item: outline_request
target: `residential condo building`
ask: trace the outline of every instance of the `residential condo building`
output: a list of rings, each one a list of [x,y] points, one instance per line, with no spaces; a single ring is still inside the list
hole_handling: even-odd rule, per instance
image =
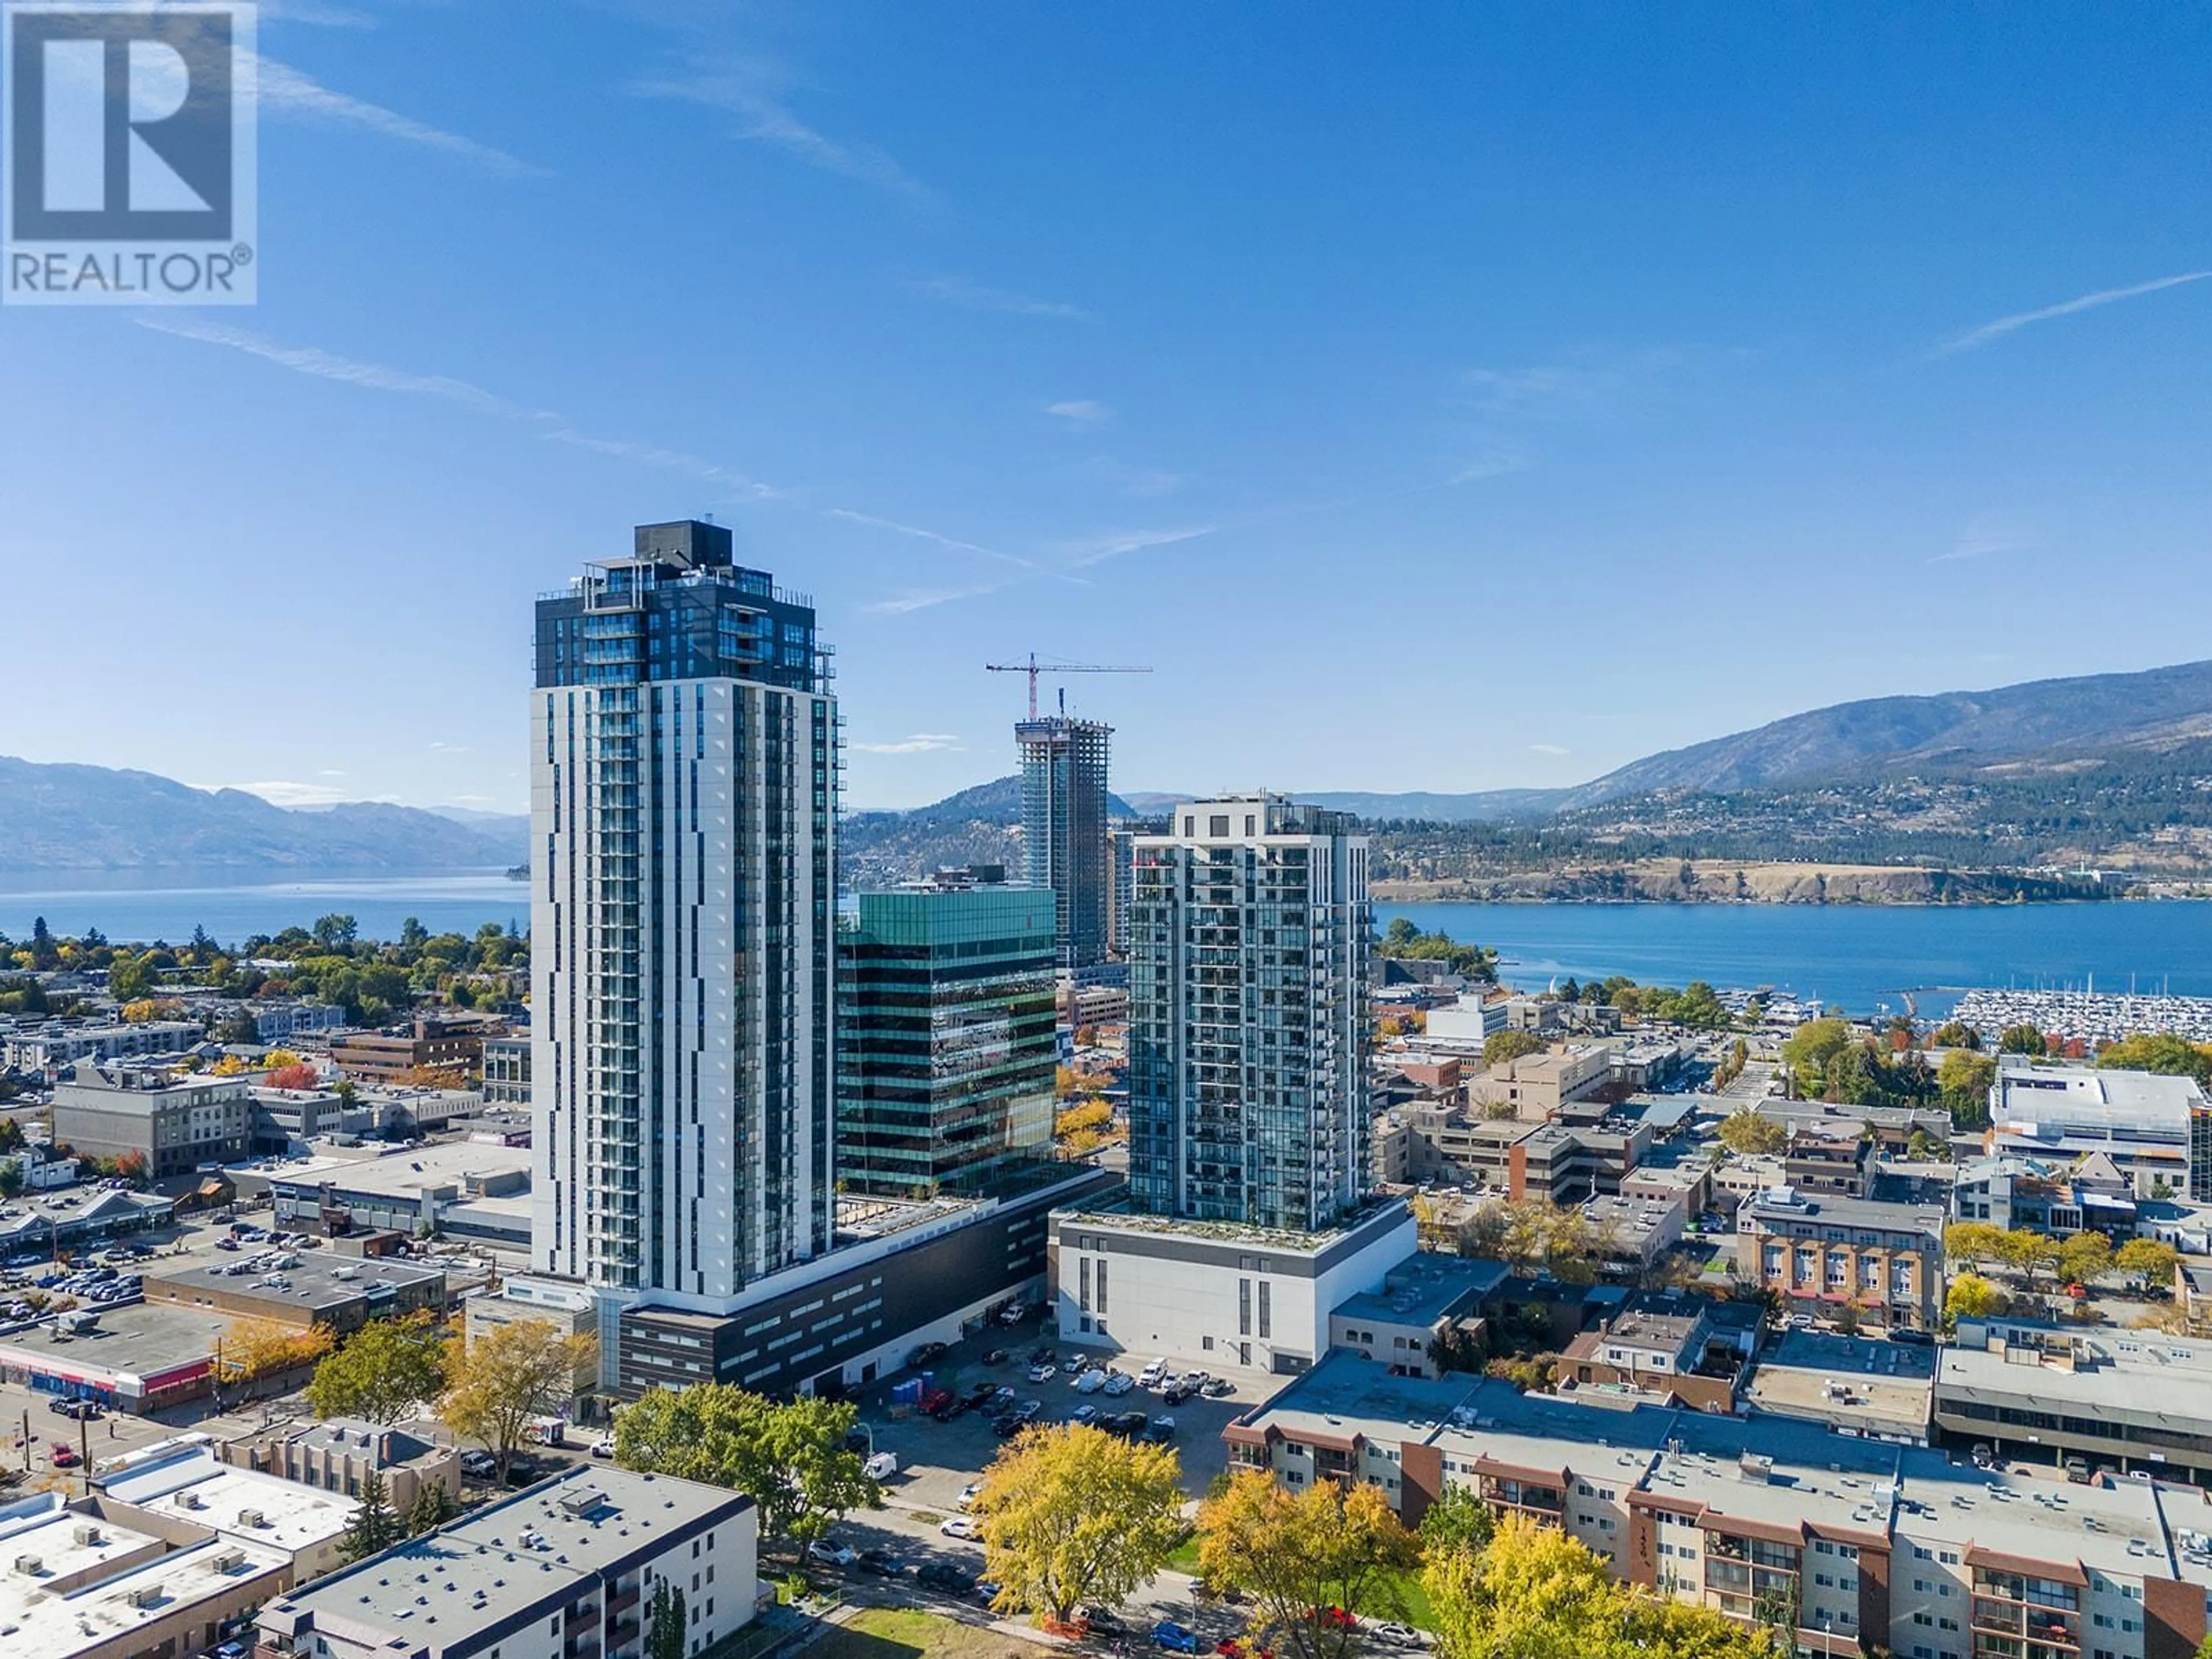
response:
[[[1349,817],[1264,794],[1191,803],[1176,809],[1167,834],[1142,837],[1135,846],[1130,927],[1130,1188],[1133,1208],[1159,1215],[1311,1232],[1325,1231],[1356,1206],[1366,1186],[1370,1115],[1365,1055],[1371,934],[1365,842]]]
[[[1073,970],[1091,967],[1105,960],[1109,927],[1108,783],[1111,726],[1062,714],[1018,722],[1015,730],[1021,758],[1024,846],[1026,884],[1054,892],[1057,910],[1056,930],[1060,965]]]
[[[735,562],[727,528],[687,520],[638,527],[631,557],[596,563],[537,606],[535,690],[532,695],[533,1259],[539,1271],[582,1281],[599,1293],[602,1345],[611,1362],[620,1307],[638,1303],[724,1312],[749,1283],[820,1254],[830,1243],[836,708],[810,600]]]

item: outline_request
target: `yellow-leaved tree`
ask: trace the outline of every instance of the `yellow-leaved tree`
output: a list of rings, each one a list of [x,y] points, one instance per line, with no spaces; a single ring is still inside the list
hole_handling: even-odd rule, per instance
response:
[[[1127,1441],[1085,1425],[1069,1425],[1029,1431],[1011,1442],[987,1469],[975,1508],[981,1525],[988,1576],[1002,1587],[993,1605],[1000,1612],[1039,1611],[1054,1620],[1066,1622],[1080,1606],[1115,1606],[1159,1570],[1182,1535],[1179,1459],[1170,1448]]]
[[[1377,1486],[1319,1480],[1299,1492],[1286,1492],[1265,1471],[1248,1470],[1237,1474],[1200,1510],[1201,1572],[1216,1589],[1235,1589],[1252,1601],[1247,1632],[1255,1644],[1285,1650],[1297,1659],[1346,1659],[1358,1646],[1358,1614],[1399,1612],[1395,1577],[1419,1564],[1419,1541],[1399,1522]]]
[[[568,1335],[549,1321],[520,1319],[487,1330],[471,1342],[461,1334],[449,1339],[445,1357],[446,1391],[437,1404],[438,1417],[459,1437],[476,1440],[497,1460],[501,1483],[533,1418],[556,1414],[575,1394],[578,1374],[590,1366],[597,1353],[596,1339],[588,1333]]]

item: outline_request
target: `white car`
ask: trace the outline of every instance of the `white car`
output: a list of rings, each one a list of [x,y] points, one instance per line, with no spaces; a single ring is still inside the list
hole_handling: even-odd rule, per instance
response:
[[[590,1449],[592,1458],[604,1460],[614,1458],[616,1450],[616,1443],[611,1436],[594,1442]]]
[[[1073,1386],[1077,1393],[1086,1395],[1096,1393],[1105,1388],[1109,1381],[1107,1372],[1094,1370],[1085,1370],[1073,1380]]]
[[[851,1565],[857,1559],[857,1553],[848,1547],[835,1544],[826,1540],[814,1541],[807,1547],[808,1559],[817,1562],[842,1568]]]
[[[1148,1364],[1139,1374],[1137,1380],[1138,1386],[1149,1389],[1157,1388],[1166,1379],[1168,1373],[1167,1364],[1163,1360],[1156,1359]]]
[[[1028,1374],[1029,1381],[1034,1384],[1049,1382],[1058,1375],[1058,1367],[1053,1363],[1042,1363],[1032,1366]]]
[[[981,1537],[981,1528],[975,1521],[964,1515],[956,1515],[941,1522],[938,1529],[943,1535],[969,1541]]]
[[[1416,1646],[1421,1644],[1421,1638],[1417,1632],[1406,1624],[1392,1621],[1372,1624],[1368,1627],[1371,1634],[1382,1640],[1400,1646]]]
[[[957,1500],[957,1506],[963,1512],[971,1509],[979,1498],[983,1488],[981,1481],[969,1483],[962,1489]]]
[[[1109,1397],[1121,1397],[1132,1391],[1137,1385],[1136,1380],[1127,1374],[1115,1371],[1108,1374],[1102,1386],[1103,1393]]]

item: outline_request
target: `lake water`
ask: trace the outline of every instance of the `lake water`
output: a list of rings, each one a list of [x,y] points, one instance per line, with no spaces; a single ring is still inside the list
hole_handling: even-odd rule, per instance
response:
[[[188,941],[196,925],[227,945],[256,934],[273,935],[291,926],[308,927],[326,913],[351,914],[366,938],[397,939],[404,918],[414,915],[432,933],[472,933],[486,921],[528,929],[530,884],[492,872],[434,876],[337,878],[244,883],[213,878],[187,878],[177,873],[12,878],[0,872],[0,932],[19,940],[28,935],[38,915],[58,934],[76,935],[94,926],[114,941]]]
[[[1902,993],[1912,991],[1923,1016],[1947,1012],[1958,990],[1970,988],[2094,988],[2212,995],[2212,904],[2178,901],[1951,907],[1610,904],[1376,904],[1378,927],[1403,915],[1423,928],[1498,950],[1502,980],[1517,988],[1541,989],[1555,978],[1626,975],[1640,982],[1678,985],[1700,978],[1723,988],[1772,988],[1843,1006],[1856,1014],[1902,1011]]]

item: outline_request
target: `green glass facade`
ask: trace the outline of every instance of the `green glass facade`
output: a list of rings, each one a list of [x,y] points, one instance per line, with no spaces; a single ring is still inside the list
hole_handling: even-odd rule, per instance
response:
[[[1051,890],[984,885],[863,894],[841,927],[837,1178],[844,1190],[901,1198],[979,1192],[1050,1153],[1056,1057],[1054,996],[1056,901]]]

